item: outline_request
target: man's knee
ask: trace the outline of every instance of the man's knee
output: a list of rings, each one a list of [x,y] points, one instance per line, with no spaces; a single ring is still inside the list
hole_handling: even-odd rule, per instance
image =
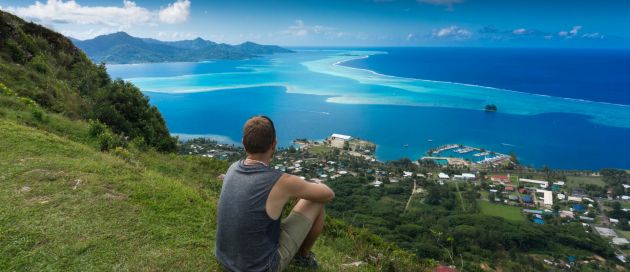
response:
[[[311,222],[315,222],[317,218],[321,215],[324,209],[324,204],[322,203],[312,201],[303,199],[300,199],[293,209],[292,211],[297,212],[311,220]]]

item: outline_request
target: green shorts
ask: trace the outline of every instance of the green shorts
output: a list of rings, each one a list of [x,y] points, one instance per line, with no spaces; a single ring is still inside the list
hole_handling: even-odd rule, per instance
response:
[[[297,212],[291,212],[287,218],[282,223],[280,228],[281,228],[279,239],[279,247],[278,251],[280,256],[280,261],[277,271],[283,271],[288,266],[295,255],[298,251],[307,235],[309,233],[313,223],[310,219]]]

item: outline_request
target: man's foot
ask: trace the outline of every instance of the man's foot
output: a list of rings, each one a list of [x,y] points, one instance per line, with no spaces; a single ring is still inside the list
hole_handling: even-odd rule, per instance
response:
[[[295,255],[291,263],[291,264],[299,267],[308,268],[316,268],[318,267],[318,263],[315,258],[315,254],[313,252],[309,252],[307,256],[303,256],[299,253]]]

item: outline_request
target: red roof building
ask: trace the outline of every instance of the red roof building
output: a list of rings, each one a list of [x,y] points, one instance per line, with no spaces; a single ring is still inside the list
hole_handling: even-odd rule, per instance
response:
[[[505,191],[508,191],[513,192],[515,190],[513,186],[507,186],[506,188],[505,186]]]
[[[510,182],[508,177],[503,175],[494,175],[492,176],[491,177],[491,181],[495,182],[504,183],[508,183]]]

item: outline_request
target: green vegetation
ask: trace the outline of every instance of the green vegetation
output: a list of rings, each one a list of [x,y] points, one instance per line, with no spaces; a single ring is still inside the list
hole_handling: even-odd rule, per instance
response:
[[[0,82],[5,95],[16,95],[25,99],[30,99],[43,108],[52,112],[59,113],[73,119],[91,119],[98,120],[110,127],[113,132],[132,139],[139,138],[148,145],[162,151],[175,151],[176,141],[171,137],[159,111],[148,103],[148,99],[134,85],[118,80],[111,80],[104,65],[95,65],[64,36],[33,23],[28,23],[13,15],[0,11]]]
[[[494,270],[515,271],[542,271],[548,269],[542,262],[543,258],[554,260],[566,260],[567,256],[575,256],[580,260],[595,260],[602,257],[611,261],[604,262],[596,261],[599,268],[615,266],[613,250],[603,238],[591,233],[587,233],[580,223],[563,224],[555,218],[545,217],[546,225],[536,225],[521,214],[519,208],[490,203],[480,199],[479,187],[468,182],[461,182],[456,186],[454,181],[439,185],[432,181],[415,177],[418,186],[423,189],[423,193],[415,194],[409,202],[409,206],[405,209],[413,183],[412,179],[404,179],[396,183],[385,183],[379,187],[367,185],[369,177],[342,177],[329,183],[336,192],[336,201],[329,206],[329,214],[342,219],[356,226],[363,226],[382,236],[385,240],[392,241],[404,248],[414,252],[422,259],[433,259],[443,263],[454,265],[466,271],[480,271],[482,267]],[[587,265],[579,267],[588,271]]]
[[[494,204],[487,201],[479,200],[478,205],[482,214],[490,216],[495,216],[503,218],[507,220],[516,221],[524,221],[525,217],[521,213],[521,208],[517,207],[504,205],[500,204]]]
[[[215,271],[219,269],[213,255],[217,198],[222,184],[217,177],[227,169],[227,162],[202,157],[158,153],[133,142],[102,152],[100,134],[109,133],[109,128],[98,123],[69,119],[62,115],[41,110],[41,116],[33,114],[34,107],[14,97],[0,97],[0,170],[0,242],[0,270],[95,271],[125,270],[142,271]],[[323,236],[314,249],[325,271],[353,270],[368,271],[423,271],[427,266],[412,255],[362,229],[351,227],[338,220],[328,218],[328,225]],[[343,265],[357,261],[364,262],[356,268]]]
[[[188,61],[192,62],[209,60],[214,59],[240,59],[251,58],[261,54],[288,53],[293,51],[276,46],[268,45],[261,45],[251,42],[247,42],[237,45],[219,44],[199,38],[192,40],[174,41],[170,42],[133,37],[124,32],[118,32],[110,34],[99,36],[92,39],[83,41],[73,40],[74,44],[86,52],[91,59],[97,62],[116,63],[176,62]]]

